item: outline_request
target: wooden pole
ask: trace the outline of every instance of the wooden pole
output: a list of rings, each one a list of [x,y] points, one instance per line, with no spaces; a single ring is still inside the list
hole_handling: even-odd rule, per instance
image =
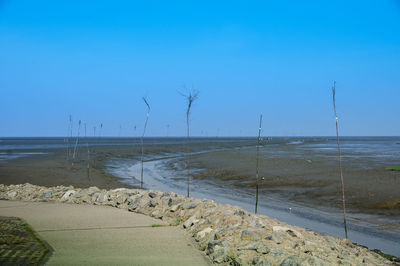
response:
[[[85,137],[86,141],[87,153],[87,175],[89,182],[89,184],[91,184],[90,175],[90,154],[88,142],[87,136],[87,132],[86,123],[84,123]]]
[[[183,96],[187,99],[187,107],[186,116],[187,130],[186,149],[186,156],[187,162],[186,166],[187,170],[187,197],[189,197],[190,193],[190,155],[189,151],[190,135],[190,111],[193,103],[198,97],[199,92],[195,90],[192,90],[186,95],[182,93],[180,94]]]
[[[81,120],[79,120],[78,132],[75,144],[74,152],[73,153],[72,166],[74,162],[77,157],[78,147],[78,143],[80,135],[81,124]]]
[[[256,161],[256,195],[255,210],[255,214],[257,214],[258,209],[259,185],[259,150],[261,142],[261,138],[262,120],[262,115],[261,113],[260,118],[259,128],[257,144]]]
[[[338,118],[336,110],[335,95],[336,85],[336,81],[334,81],[334,86],[332,87],[333,99],[333,103],[334,111],[336,122],[336,130],[337,142],[338,150],[339,166],[341,182],[342,196],[343,213],[344,217],[344,222],[345,236],[347,240],[348,238],[348,234],[346,218],[346,207],[345,200],[344,181],[342,167],[341,156],[341,152],[339,136],[338,123]]]
[[[147,107],[146,119],[145,122],[143,132],[141,138],[141,188],[143,188],[143,180],[144,162],[144,145],[143,140],[145,133],[148,121],[150,110],[150,106],[145,97],[142,97],[142,98],[145,103]]]

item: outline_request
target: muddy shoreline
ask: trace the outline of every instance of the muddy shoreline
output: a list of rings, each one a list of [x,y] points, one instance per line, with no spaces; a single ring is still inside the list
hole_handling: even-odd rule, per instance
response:
[[[282,145],[278,143],[270,143],[261,148],[260,175],[265,178],[260,187],[261,204],[272,205],[268,202],[273,199],[283,203],[283,209],[287,206],[302,206],[329,214],[341,214],[341,198],[336,161],[328,158],[328,153],[317,154],[304,148],[307,145]],[[44,186],[57,186],[61,185],[85,188],[95,186],[101,189],[130,188],[138,187],[138,182],[128,182],[110,173],[111,162],[126,162],[129,166],[139,162],[141,149],[136,138],[131,144],[90,146],[90,174],[88,179],[87,172],[87,158],[86,147],[83,145],[78,148],[78,155],[76,161],[67,160],[66,149],[55,148],[35,149],[36,154],[10,160],[0,163],[0,180],[4,185],[29,183]],[[400,196],[397,192],[400,182],[399,172],[386,171],[386,167],[394,162],[377,163],[366,158],[361,160],[345,151],[344,169],[348,212],[354,223],[379,230],[383,230],[381,236],[373,230],[372,234],[382,237],[388,232],[393,232],[396,239],[400,231]],[[254,175],[255,151],[253,139],[244,139],[239,141],[217,141],[208,143],[194,141],[190,148],[193,153],[191,157],[193,188],[207,184],[220,194],[221,202],[229,203],[229,194],[247,194],[253,200],[255,182]],[[185,141],[179,140],[168,140],[168,144],[154,140],[145,146],[145,161],[168,161],[163,166],[163,171],[176,174],[171,181],[180,182],[185,179]],[[277,208],[278,215],[286,215],[287,210]],[[337,230],[332,228],[326,230],[321,219],[321,231]],[[308,227],[307,222],[298,221],[300,226]],[[18,152],[28,153],[33,151],[20,149]],[[17,153],[16,150],[9,150],[9,154]],[[246,204],[250,206],[245,209],[251,210],[251,202]],[[128,178],[135,178],[133,174],[128,174]],[[296,216],[307,215],[298,212]],[[287,222],[294,218],[289,217]],[[333,234],[340,236],[339,232]]]
[[[261,194],[270,194],[281,199],[310,206],[315,205],[341,209],[341,192],[336,159],[326,158],[327,153],[319,154],[302,148],[298,145],[277,145],[271,142],[261,148],[260,163],[260,176],[265,178],[260,184]],[[94,185],[100,188],[111,189],[123,186],[134,187],[128,184],[122,184],[120,179],[110,174],[107,168],[110,160],[129,159],[140,160],[140,147],[137,139],[133,139],[131,145],[90,146],[90,176],[87,175],[87,155],[85,146],[79,146],[77,160],[67,160],[66,149],[34,149],[39,154],[0,162],[0,177],[3,184],[19,184],[28,182],[33,184],[49,186],[66,185],[72,185],[80,187],[88,187]],[[197,180],[206,180],[217,185],[221,185],[253,193],[255,185],[255,156],[254,139],[244,139],[239,141],[226,141],[218,140],[208,143],[192,141],[191,148],[192,179]],[[343,162],[347,207],[349,212],[375,214],[386,216],[400,216],[400,196],[396,188],[400,186],[400,171],[387,171],[386,167],[393,163],[381,164],[372,161],[369,168],[367,157],[361,164],[351,158],[345,158]],[[145,160],[153,160],[171,156],[172,160],[166,167],[175,170],[185,168],[184,154],[186,150],[185,141],[178,141],[167,144],[149,142],[145,147]],[[309,139],[310,143],[317,140]],[[10,150],[11,154],[16,151]]]

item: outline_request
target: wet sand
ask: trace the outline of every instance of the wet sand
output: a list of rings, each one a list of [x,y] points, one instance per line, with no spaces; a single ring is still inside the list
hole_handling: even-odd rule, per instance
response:
[[[81,144],[78,149],[76,160],[72,161],[71,156],[67,161],[67,149],[54,148],[44,149],[38,148],[34,149],[35,153],[44,153],[4,161],[0,161],[0,182],[7,185],[14,184],[28,183],[45,186],[70,185],[83,188],[91,186],[96,186],[100,188],[109,189],[121,187],[134,187],[129,185],[121,183],[119,178],[111,175],[107,169],[107,165],[110,159],[124,159],[128,158],[138,160],[141,158],[141,149],[139,143],[139,139],[128,138],[117,141],[116,145],[90,146],[90,179],[87,175],[87,164],[88,158],[85,144]],[[158,139],[154,139],[147,140],[144,155],[146,160],[168,157],[168,154],[182,154],[186,151],[185,140],[169,138],[168,140],[169,144],[165,144],[159,143]],[[230,148],[244,145],[248,145],[251,141],[219,143],[215,143],[211,142],[206,144],[192,141],[191,149],[194,151],[216,148]],[[14,150],[10,149],[5,151],[10,155],[21,153],[32,153],[31,149],[26,150],[22,149]],[[100,142],[104,139],[92,140],[92,142]]]
[[[337,160],[332,161],[325,159],[308,158],[306,154],[304,158],[275,158],[264,153],[260,157],[260,176],[265,178],[260,184],[260,194],[273,194],[283,199],[312,206],[316,205],[336,208],[340,209],[342,205],[340,178]],[[369,169],[362,169],[344,161],[343,166],[343,172],[345,183],[346,204],[349,212],[357,212],[377,214],[388,216],[400,216],[400,194],[396,188],[400,188],[400,172],[388,171],[383,166]],[[213,179],[215,183],[230,186],[235,189],[243,189],[253,192],[256,183],[255,174],[255,149],[245,149],[240,150],[212,152],[193,156],[192,161],[193,167],[206,170],[194,175],[196,179]],[[274,149],[274,147],[263,147],[263,149]]]
[[[272,142],[261,148],[260,157],[260,176],[265,178],[260,184],[261,194],[270,194],[282,199],[311,206],[324,206],[341,209],[341,190],[337,159],[328,158],[325,153],[319,154],[306,149],[300,150],[298,145],[276,145]],[[133,145],[122,145],[96,146],[90,147],[90,177],[87,176],[87,152],[85,146],[79,147],[77,159],[72,163],[71,159],[67,161],[66,149],[35,149],[35,152],[43,152],[43,154],[19,158],[0,163],[0,175],[1,183],[10,184],[30,183],[45,186],[72,185],[78,187],[96,186],[100,188],[110,189],[123,186],[132,188],[132,185],[121,183],[119,178],[109,174],[108,164],[111,159],[116,160],[125,159],[140,160],[141,150],[137,139],[126,139]],[[222,185],[233,189],[253,192],[255,185],[255,156],[254,139],[241,139],[232,141],[221,139],[214,139],[206,143],[202,141],[193,139],[190,148],[193,153],[191,161],[193,178],[197,180],[205,180],[217,186]],[[385,164],[370,163],[364,158],[361,163],[352,158],[343,158],[343,171],[345,182],[347,205],[349,211],[376,214],[387,216],[400,216],[400,195],[396,188],[400,188],[400,171],[387,171]],[[185,168],[185,159],[184,154],[186,150],[185,141],[181,139],[170,139],[160,142],[154,139],[148,141],[145,147],[145,160],[165,159],[171,157],[166,168],[177,170]],[[315,140],[309,139],[310,144]]]
[[[283,145],[279,139],[275,144],[273,140],[260,150],[260,176],[266,178],[260,184],[260,194],[269,195],[282,200],[311,207],[341,209],[341,190],[337,159],[332,159],[328,153],[317,153],[313,150],[309,150],[300,145]],[[71,159],[67,161],[66,149],[37,149],[33,151],[45,153],[14,159],[0,163],[0,183],[9,184],[29,183],[46,186],[69,185],[82,188],[92,186],[107,189],[122,187],[134,187],[133,183],[121,182],[121,179],[110,174],[110,160],[131,160],[133,164],[140,160],[141,151],[138,139],[124,139],[124,145],[90,146],[90,177],[87,176],[87,153],[85,145],[79,148],[77,158],[72,165]],[[209,140],[193,139],[190,146],[193,181],[206,182],[212,185],[254,194],[255,180],[255,139],[213,139]],[[386,167],[394,162],[378,163],[367,158],[349,157],[343,159],[343,169],[345,182],[347,206],[349,212],[371,214],[392,218],[400,215],[400,195],[398,191],[400,184],[400,171],[387,171]],[[182,170],[186,167],[184,154],[186,150],[185,139],[148,139],[145,148],[145,160],[153,160],[169,158],[165,166],[165,170]],[[400,224],[386,224],[387,229],[400,228]],[[308,139],[308,143],[320,143],[322,139]],[[186,177],[176,176],[178,180]]]
[[[260,185],[260,212],[290,223],[341,237],[342,235],[341,192],[337,158],[333,160],[335,151],[329,153],[306,149],[307,145],[284,145],[281,139],[275,143],[272,141],[260,149],[260,176],[265,178]],[[0,181],[5,185],[27,183],[45,186],[71,185],[82,188],[94,186],[104,189],[112,189],[122,187],[132,188],[140,186],[140,171],[132,171],[132,167],[137,168],[140,163],[141,151],[138,139],[126,139],[119,143],[108,145],[90,146],[90,177],[87,176],[87,151],[85,145],[79,146],[77,158],[72,165],[72,160],[67,160],[66,148],[27,149],[9,150],[5,152],[12,157],[18,153],[40,153],[6,161],[0,161]],[[400,184],[400,172],[385,170],[389,166],[395,164],[396,160],[376,160],[375,156],[361,158],[356,154],[345,150],[343,162],[347,205],[352,239],[369,246],[392,251],[391,247],[383,246],[387,243],[394,243],[399,239],[400,225],[400,195],[398,191]],[[214,139],[210,141],[194,139],[190,145],[191,159],[192,190],[195,197],[212,198],[218,202],[238,205],[250,211],[253,210],[255,186],[255,170],[256,152],[254,139]],[[151,178],[148,174],[160,174],[156,188],[171,191],[180,186],[180,194],[184,194],[186,184],[185,157],[186,148],[184,139],[148,139],[145,148],[145,167],[154,162],[154,170],[147,169],[145,173],[145,187],[151,188]],[[320,143],[321,139],[310,139],[308,143]],[[293,207],[293,213],[287,211],[289,206]]]

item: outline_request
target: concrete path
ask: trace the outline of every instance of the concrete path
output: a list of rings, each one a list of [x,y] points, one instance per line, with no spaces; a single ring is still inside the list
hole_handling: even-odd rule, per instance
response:
[[[207,259],[193,245],[192,239],[185,236],[183,231],[178,228],[169,226],[163,227],[155,227],[151,225],[164,224],[161,220],[115,208],[104,206],[82,205],[55,203],[33,202],[4,201],[0,200],[0,216],[13,216],[25,219],[34,229],[40,237],[46,241],[52,247],[53,252],[46,265],[210,265]]]

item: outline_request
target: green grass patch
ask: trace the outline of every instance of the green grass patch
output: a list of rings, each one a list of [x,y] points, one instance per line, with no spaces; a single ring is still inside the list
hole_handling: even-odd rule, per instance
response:
[[[156,224],[152,224],[151,227],[163,227],[167,225]]]
[[[397,262],[399,262],[400,260],[399,258],[388,254],[384,253],[381,251],[377,249],[373,249],[375,250],[371,250],[376,253],[382,257],[390,261]]]
[[[395,166],[391,167],[385,169],[387,170],[392,171],[400,171],[400,166]]]
[[[181,224],[182,220],[178,218],[178,220],[177,218],[174,222],[170,223],[170,226],[177,226]]]

